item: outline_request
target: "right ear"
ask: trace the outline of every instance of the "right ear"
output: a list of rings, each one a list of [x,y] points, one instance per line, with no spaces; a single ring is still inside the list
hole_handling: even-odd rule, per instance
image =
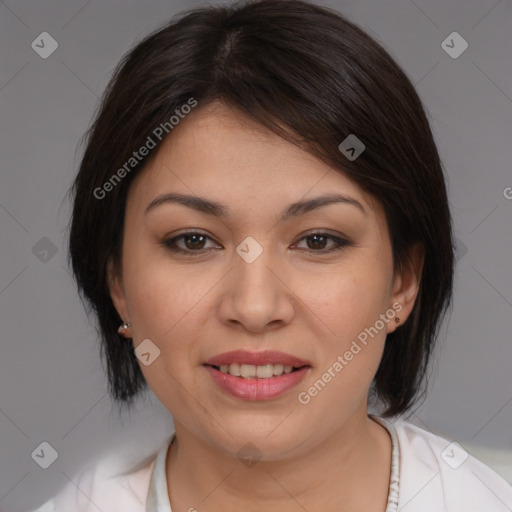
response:
[[[107,263],[107,280],[111,298],[116,309],[119,315],[124,322],[130,322],[127,305],[122,274],[120,270],[116,266],[111,256]]]

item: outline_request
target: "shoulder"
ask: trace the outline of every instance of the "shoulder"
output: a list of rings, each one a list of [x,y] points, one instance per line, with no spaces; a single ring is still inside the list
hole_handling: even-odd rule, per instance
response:
[[[403,512],[466,512],[510,512],[512,508],[512,487],[500,476],[487,466],[466,452],[460,444],[450,441],[402,420],[398,420],[394,423],[398,440],[400,455],[400,484],[399,509]]]
[[[146,501],[152,472],[158,454],[154,453],[130,469],[122,471],[120,467],[119,459],[114,453],[104,457],[99,461],[85,468],[71,479],[59,493],[32,512],[96,512],[100,510],[104,512],[112,512],[120,510],[124,512],[144,512],[146,508]]]

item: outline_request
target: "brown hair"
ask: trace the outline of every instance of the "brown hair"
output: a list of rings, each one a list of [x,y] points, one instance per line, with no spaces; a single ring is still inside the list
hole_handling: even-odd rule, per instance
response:
[[[73,188],[74,200],[69,248],[72,268],[81,293],[96,313],[102,342],[102,353],[106,358],[111,397],[129,406],[141,389],[148,388],[130,343],[122,342],[117,332],[121,320],[113,305],[107,281],[107,263],[110,258],[120,264],[126,196],[131,183],[150,158],[144,157],[100,200],[96,193],[130,158],[155,130],[193,97],[202,106],[218,98],[344,173],[383,205],[389,227],[395,267],[399,269],[410,248],[417,241],[424,249],[424,266],[416,304],[407,322],[387,337],[384,353],[372,387],[375,395],[386,405],[385,416],[405,412],[424,392],[422,386],[440,323],[451,301],[454,264],[451,221],[442,166],[424,108],[411,82],[390,55],[371,37],[339,13],[300,0],[262,0],[231,6],[203,7],[182,14],[135,46],[122,60],[108,86],[93,124],[86,135],[87,145]],[[362,154],[351,162],[337,147],[351,133],[367,146]]]

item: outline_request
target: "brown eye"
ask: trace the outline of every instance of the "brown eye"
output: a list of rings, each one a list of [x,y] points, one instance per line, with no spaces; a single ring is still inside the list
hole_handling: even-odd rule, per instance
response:
[[[202,233],[196,232],[188,232],[164,241],[163,244],[169,249],[175,252],[188,253],[201,253],[216,248],[222,248],[218,244],[211,247],[206,247],[207,241],[213,241],[210,237]],[[341,249],[346,246],[353,245],[348,240],[325,233],[312,233],[299,239],[299,243],[306,240],[306,248],[301,248],[298,244],[294,246],[311,252],[326,253]],[[331,243],[329,246],[329,240]]]
[[[305,240],[307,241],[305,250],[312,252],[321,252],[326,253],[341,249],[346,246],[353,245],[348,240],[325,233],[319,233],[312,233],[300,239],[299,243]],[[333,242],[330,246],[327,246],[329,240]],[[297,243],[296,247],[300,248]]]
[[[205,245],[211,238],[202,233],[194,232],[188,232],[164,241],[163,244],[169,249],[173,251],[185,253],[200,252],[211,249],[213,247],[205,247]],[[217,248],[221,246],[216,245]]]
[[[311,235],[307,237],[307,240],[311,241],[311,244],[307,244],[310,249],[324,249],[327,242],[327,237],[322,235],[314,234],[316,235]]]
[[[182,237],[184,241],[185,246],[189,249],[202,249],[204,245],[206,238],[204,235],[197,234],[193,234],[191,235],[186,235]]]

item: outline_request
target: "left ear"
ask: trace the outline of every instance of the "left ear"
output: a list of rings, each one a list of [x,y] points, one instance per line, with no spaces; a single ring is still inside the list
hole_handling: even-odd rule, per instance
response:
[[[395,271],[393,286],[393,291],[390,303],[390,307],[395,304],[396,317],[400,319],[398,326],[395,322],[388,322],[388,333],[394,331],[399,325],[403,325],[409,316],[414,306],[419,290],[424,261],[424,249],[422,245],[418,243],[411,246],[400,268]],[[401,309],[398,308],[400,303]]]
[[[107,265],[107,280],[112,301],[122,321],[130,323],[130,316],[128,312],[127,302],[125,295],[121,270],[116,268],[113,259],[109,258]]]

